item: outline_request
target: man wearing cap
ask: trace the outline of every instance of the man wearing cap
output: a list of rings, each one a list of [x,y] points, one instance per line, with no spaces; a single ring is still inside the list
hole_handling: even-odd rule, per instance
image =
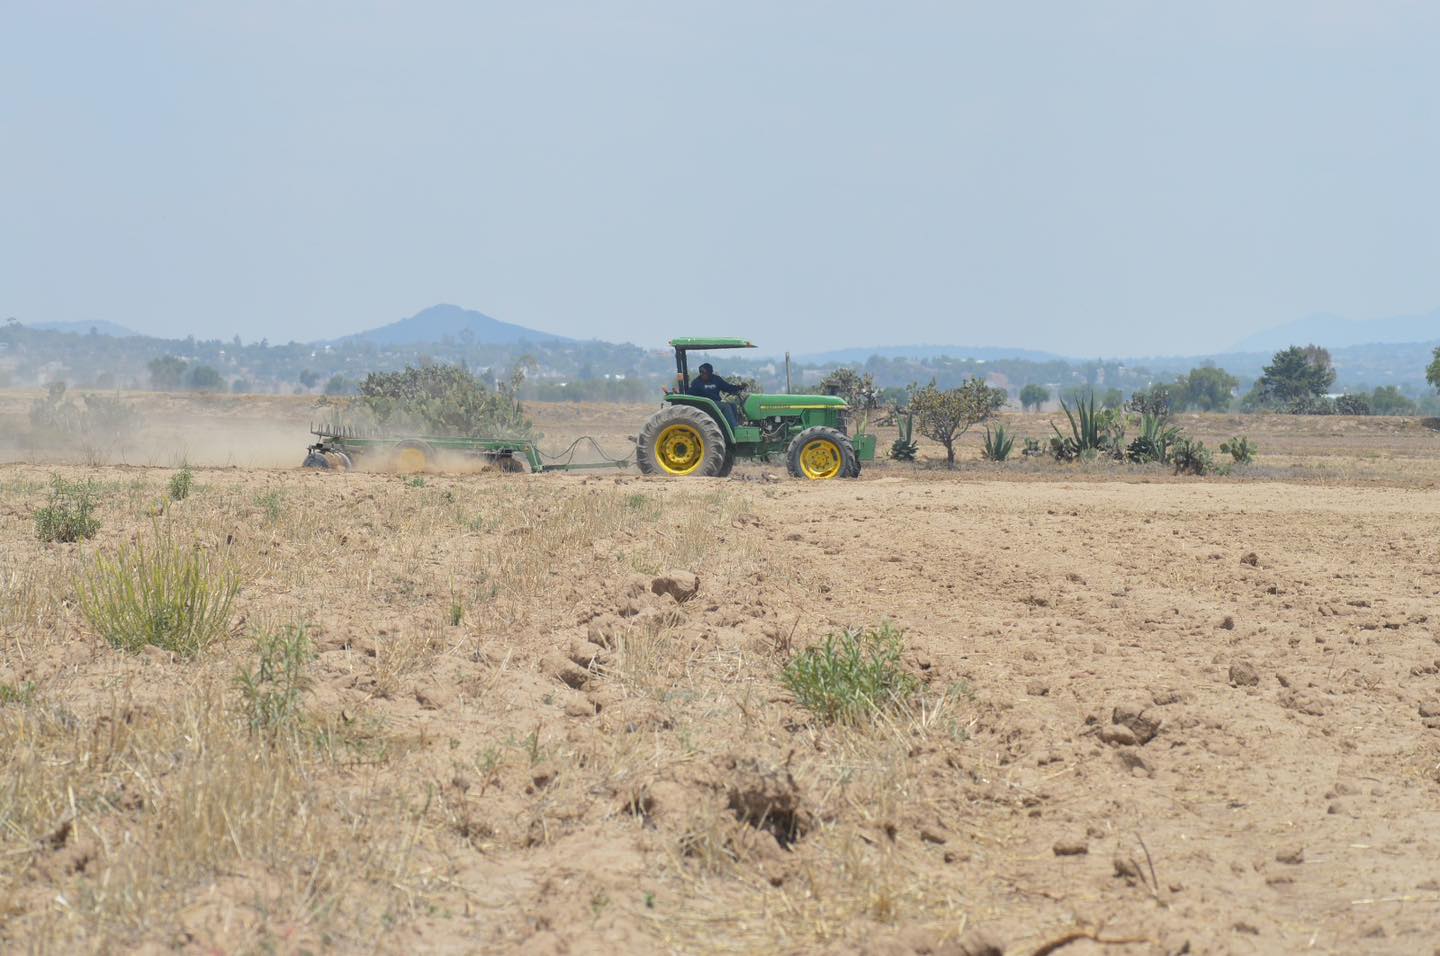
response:
[[[709,362],[699,365],[698,375],[693,378],[687,393],[693,396],[709,398],[716,402],[733,429],[738,423],[734,406],[721,400],[722,394],[739,395],[742,389],[714,374],[713,367]]]

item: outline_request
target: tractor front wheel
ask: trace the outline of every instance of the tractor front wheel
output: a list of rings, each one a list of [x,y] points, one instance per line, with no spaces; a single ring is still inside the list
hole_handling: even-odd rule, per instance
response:
[[[697,408],[683,405],[670,405],[653,414],[642,428],[637,438],[637,464],[641,472],[646,475],[715,477],[721,474],[727,455],[727,445],[725,435],[714,418]]]
[[[826,427],[814,427],[803,431],[791,441],[787,454],[788,470],[793,477],[815,480],[858,477],[859,469],[853,446],[849,438],[838,430]]]

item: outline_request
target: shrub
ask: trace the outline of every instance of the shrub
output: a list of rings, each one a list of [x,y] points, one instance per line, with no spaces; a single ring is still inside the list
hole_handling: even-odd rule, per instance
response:
[[[172,355],[163,355],[150,360],[147,367],[153,388],[158,391],[169,391],[179,387],[188,367],[188,363],[184,360]]]
[[[1214,462],[1210,450],[1200,441],[1186,438],[1180,440],[1177,444],[1172,458],[1175,474],[1205,475],[1214,470]]]
[[[827,636],[823,642],[804,651],[788,663],[781,676],[782,682],[802,706],[827,722],[860,723],[882,711],[905,703],[918,689],[918,680],[901,666],[902,634],[886,623],[877,628],[851,629]]]
[[[1317,396],[1302,396],[1294,399],[1284,406],[1283,410],[1289,414],[1302,415],[1333,415],[1337,412],[1336,402],[1324,395]]]
[[[52,475],[48,504],[35,512],[36,533],[39,539],[46,542],[72,542],[93,537],[97,532],[100,524],[94,513],[98,500],[98,491],[93,481],[69,482],[56,475]]]
[[[198,391],[222,391],[225,387],[225,380],[216,369],[207,365],[198,365],[191,368],[185,376],[189,388]]]
[[[328,396],[340,396],[353,394],[356,389],[355,383],[342,375],[336,374],[327,381],[324,387],[324,394]]]
[[[1026,437],[1024,441],[1022,456],[1026,457],[1041,456],[1044,452],[1041,442],[1036,438]]]
[[[897,413],[896,420],[898,435],[890,450],[890,458],[899,461],[915,461],[918,451],[918,442],[913,440],[914,418],[914,413],[908,411],[903,413]]]
[[[194,482],[193,473],[187,463],[170,478],[168,489],[169,499],[177,501],[186,499],[193,489]]]
[[[1356,416],[1368,416],[1372,414],[1372,410],[1368,397],[1362,394],[1353,394],[1347,393],[1336,398],[1334,404],[1336,414]]]
[[[89,571],[78,584],[79,604],[87,620],[106,641],[118,648],[134,652],[150,645],[190,658],[226,633],[238,584],[237,575],[224,559],[214,560],[196,545],[180,545],[167,533],[157,533],[152,544],[123,545],[112,555],[97,555]]]
[[[982,455],[986,460],[1000,462],[1007,460],[1013,448],[1014,440],[1003,425],[997,425],[993,432],[987,427],[982,451]]]
[[[134,434],[142,425],[142,417],[135,409],[120,399],[97,395],[83,395],[78,405],[67,397],[67,385],[63,382],[53,382],[47,388],[46,395],[32,403],[29,414],[31,429],[37,440],[43,444],[69,440],[96,441],[124,440]]]
[[[868,424],[870,415],[880,405],[880,393],[871,373],[860,373],[853,369],[842,367],[831,372],[820,381],[817,388],[821,394],[843,397],[849,407],[849,413],[858,416],[857,434],[863,434]]]
[[[1258,451],[1258,447],[1245,436],[1236,436],[1220,445],[1221,454],[1230,454],[1235,464],[1250,464]]]
[[[257,661],[254,669],[247,667],[235,678],[241,696],[243,712],[252,731],[271,736],[294,725],[301,717],[301,697],[309,682],[304,669],[313,656],[311,644],[307,637],[305,627],[289,627],[273,632],[262,632],[256,636]]]
[[[1147,413],[1141,416],[1140,433],[1128,446],[1127,455],[1131,461],[1142,463],[1158,462],[1164,464],[1169,463],[1172,447],[1180,440],[1181,432],[1179,428],[1168,424],[1165,416]]]

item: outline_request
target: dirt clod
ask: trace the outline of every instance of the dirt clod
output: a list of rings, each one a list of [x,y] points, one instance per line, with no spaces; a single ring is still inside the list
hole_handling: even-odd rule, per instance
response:
[[[681,571],[668,573],[654,578],[650,583],[650,590],[657,595],[663,595],[668,594],[678,602],[682,603],[691,599],[697,594],[700,588],[700,578],[692,572]]]
[[[1004,956],[1003,948],[989,936],[976,931],[971,931],[960,938],[943,944],[933,951],[933,956]]]
[[[1136,743],[1145,744],[1152,740],[1160,730],[1161,722],[1158,718],[1148,714],[1141,703],[1131,702],[1116,706],[1112,712],[1112,725],[1127,727],[1133,734]]]
[[[756,829],[771,833],[781,848],[786,848],[805,835],[813,826],[813,816],[805,807],[797,783],[787,770],[775,767],[753,758],[727,759],[729,783],[727,795],[729,808],[740,821]]]
[[[1275,860],[1283,864],[1293,865],[1297,865],[1304,862],[1304,848],[1301,844],[1283,848],[1275,853]]]
[[[1233,662],[1229,668],[1229,681],[1232,686],[1240,687],[1257,686],[1260,681],[1260,675],[1257,669],[1251,662],[1242,660]]]
[[[1259,556],[1253,551],[1247,553],[1241,557],[1240,562],[1243,565],[1254,567],[1259,566]]]
[[[1099,737],[1102,742],[1115,746],[1134,746],[1138,744],[1139,740],[1135,733],[1129,727],[1122,725],[1112,725],[1102,728],[1099,732]]]
[[[1052,849],[1055,856],[1076,856],[1088,854],[1089,848],[1087,840],[1082,837],[1067,837],[1055,842]]]

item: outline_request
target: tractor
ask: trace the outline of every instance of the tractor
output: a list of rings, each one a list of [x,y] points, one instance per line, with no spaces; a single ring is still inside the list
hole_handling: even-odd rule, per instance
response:
[[[663,407],[647,420],[636,439],[636,463],[644,475],[722,477],[730,474],[737,457],[764,461],[783,454],[791,476],[811,479],[856,478],[863,462],[874,460],[875,442],[873,433],[849,437],[846,420],[847,404],[842,398],[828,395],[751,394],[744,397],[733,425],[714,399],[689,394],[691,383],[688,352],[756,347],[749,341],[735,338],[676,338],[669,343],[676,353],[676,388],[666,392]]]

